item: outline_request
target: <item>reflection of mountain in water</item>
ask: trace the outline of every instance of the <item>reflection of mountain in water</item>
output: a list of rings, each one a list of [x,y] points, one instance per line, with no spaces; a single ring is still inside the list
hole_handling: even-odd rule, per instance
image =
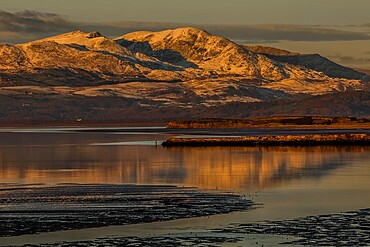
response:
[[[362,157],[369,154],[370,147],[251,147],[191,148],[165,149],[160,147],[146,146],[91,146],[87,145],[73,146],[58,146],[18,146],[2,148],[0,152],[0,182],[9,183],[103,183],[180,184],[212,189],[257,188],[282,186],[292,179],[303,177],[320,177],[341,166],[350,165],[351,160]]]

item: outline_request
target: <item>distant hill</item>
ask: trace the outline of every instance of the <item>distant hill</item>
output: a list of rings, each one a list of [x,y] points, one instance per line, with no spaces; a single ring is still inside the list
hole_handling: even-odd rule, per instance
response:
[[[266,56],[276,61],[289,64],[294,65],[302,66],[313,70],[321,72],[330,77],[341,78],[354,79],[363,80],[368,78],[366,73],[342,66],[328,59],[317,54],[306,54],[292,53],[288,51],[278,49],[269,47],[255,46],[245,46],[247,49]]]

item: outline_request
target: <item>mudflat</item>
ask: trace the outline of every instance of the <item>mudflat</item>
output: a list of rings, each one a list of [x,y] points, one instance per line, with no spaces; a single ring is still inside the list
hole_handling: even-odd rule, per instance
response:
[[[0,188],[1,197],[0,222],[0,237],[20,236],[20,235],[67,230],[116,225],[123,225],[172,220],[177,219],[228,213],[247,209],[251,207],[253,203],[237,194],[206,191],[201,191],[194,188],[179,187],[173,186],[147,185],[69,184],[64,184],[50,187],[42,185],[11,185]]]

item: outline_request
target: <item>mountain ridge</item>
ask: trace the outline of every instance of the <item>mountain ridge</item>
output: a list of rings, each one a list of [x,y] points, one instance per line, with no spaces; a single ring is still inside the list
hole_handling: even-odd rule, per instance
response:
[[[324,57],[319,54],[305,54],[295,53],[271,47],[253,46],[244,46],[248,49],[260,54],[262,54],[272,59],[276,60],[280,62],[287,63],[295,65],[299,65],[313,70],[321,72],[325,74],[330,77],[339,77],[349,79],[368,80],[368,75],[360,71],[350,68],[345,67],[334,62]]]
[[[47,111],[47,105],[57,98],[90,102],[103,98],[117,99],[121,107],[128,107],[132,113],[141,114],[144,110],[160,116],[168,116],[169,112],[180,112],[175,116],[181,116],[181,112],[191,108],[194,112],[212,107],[227,107],[235,103],[272,102],[283,100],[294,100],[314,96],[343,92],[369,91],[368,75],[346,68],[318,55],[307,55],[260,46],[244,46],[222,37],[215,36],[203,30],[189,27],[157,32],[144,31],[131,33],[112,39],[106,37],[97,32],[85,32],[78,30],[22,44],[10,45],[0,44],[0,115],[11,120],[15,114],[30,111],[36,119],[45,114],[50,118],[61,119],[70,110],[70,106],[57,111]],[[115,107],[106,102],[104,107],[96,101],[96,111],[114,111]],[[19,108],[10,107],[6,97],[18,97],[12,103],[19,104]],[[39,104],[39,100],[44,100],[46,105]],[[9,113],[9,109],[19,109]]]

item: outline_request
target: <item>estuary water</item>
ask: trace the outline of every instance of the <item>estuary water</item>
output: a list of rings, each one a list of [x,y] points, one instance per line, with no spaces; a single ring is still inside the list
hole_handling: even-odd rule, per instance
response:
[[[125,128],[113,129],[55,128],[51,129],[1,129],[0,134],[0,187],[38,185],[53,185],[69,183],[86,184],[119,184],[174,185],[198,188],[202,190],[216,190],[238,192],[258,204],[257,208],[249,211],[198,219],[186,220],[190,225],[201,225],[212,227],[234,223],[257,221],[268,219],[289,219],[303,216],[341,212],[370,207],[370,146],[339,147],[331,146],[309,147],[197,147],[165,148],[160,145],[163,140],[176,136],[198,136],[221,135],[236,136],[241,134],[233,132],[228,133],[220,132],[214,133],[210,130],[201,132],[177,131],[167,131],[162,128]],[[261,133],[253,130],[253,136]],[[173,226],[177,222],[168,224]]]

